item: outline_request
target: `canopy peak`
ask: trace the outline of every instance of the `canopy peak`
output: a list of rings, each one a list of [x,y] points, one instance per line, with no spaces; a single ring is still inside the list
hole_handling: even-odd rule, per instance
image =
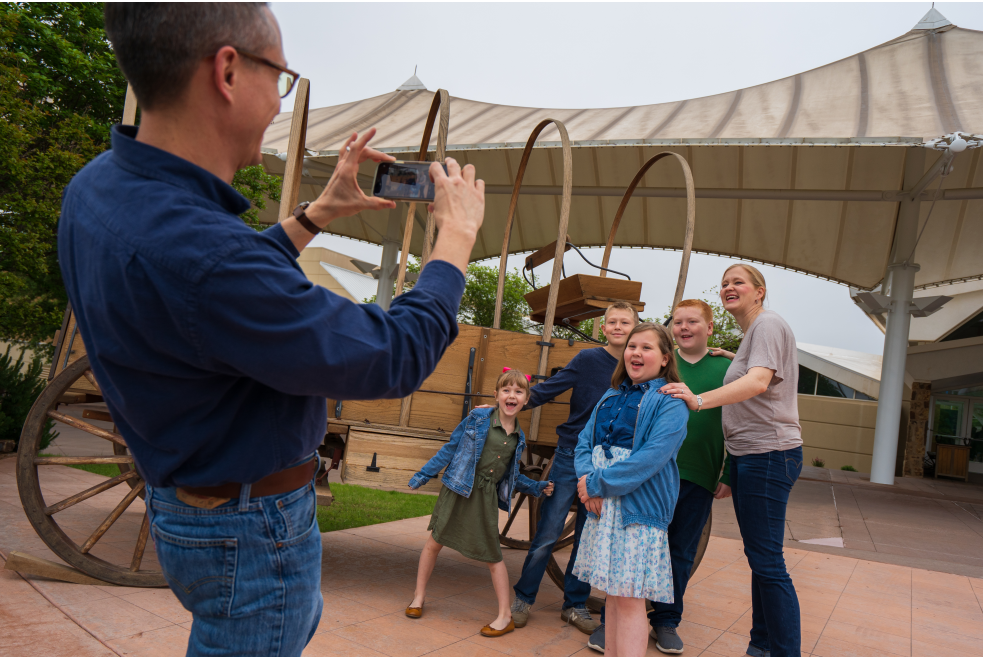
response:
[[[404,91],[427,90],[426,86],[416,75],[417,68],[415,65],[414,70],[414,74],[401,85],[397,89],[397,91]]]
[[[933,30],[953,24],[934,8],[934,2],[932,8],[926,14],[912,29],[915,30]]]

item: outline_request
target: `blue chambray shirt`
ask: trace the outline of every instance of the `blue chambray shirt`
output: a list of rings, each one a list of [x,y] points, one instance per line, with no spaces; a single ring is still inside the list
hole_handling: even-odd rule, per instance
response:
[[[340,399],[400,398],[418,388],[457,335],[456,315],[464,286],[463,274],[451,264],[435,260],[426,266],[413,290],[395,299],[388,314],[375,305],[357,305],[309,282],[296,262],[298,252],[279,225],[257,233],[237,217],[250,203],[222,180],[186,160],[135,140],[136,127],[114,127],[111,150],[91,161],[66,187],[58,233],[58,250],[62,274],[92,366],[112,416],[135,457],[139,471],[152,486],[207,486],[233,482],[252,483],[311,454],[324,438],[327,415],[325,397]]]
[[[645,392],[649,390],[650,382],[635,384],[627,377],[619,387],[617,394],[607,398],[598,406],[595,424],[595,445],[600,445],[609,459],[613,457],[610,448],[615,446],[631,450],[633,446],[638,409]]]

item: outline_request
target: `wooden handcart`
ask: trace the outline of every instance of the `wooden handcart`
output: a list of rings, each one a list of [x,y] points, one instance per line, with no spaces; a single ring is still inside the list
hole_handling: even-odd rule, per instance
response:
[[[522,180],[533,147],[541,131],[552,122],[559,131],[563,147],[563,193],[558,237],[567,235],[572,188],[572,147],[563,123],[547,119],[536,126],[526,144],[515,182],[503,240],[494,324],[491,328],[460,325],[458,337],[419,390],[403,400],[327,400],[329,418],[322,454],[339,467],[344,482],[386,488],[404,488],[412,475],[444,445],[456,425],[473,407],[493,399],[494,383],[505,366],[531,373],[537,383],[564,366],[581,350],[593,346],[589,336],[583,341],[552,339],[554,323],[596,317],[613,301],[628,301],[641,311],[640,284],[606,279],[606,268],[596,278],[583,275],[561,279],[564,252],[571,246],[563,239],[529,257],[532,267],[553,260],[551,284],[534,292],[534,319],[543,321],[541,336],[499,329],[509,240]],[[144,486],[123,438],[115,431],[98,427],[89,421],[112,422],[91,369],[70,306],[58,336],[48,386],[33,406],[21,436],[17,469],[19,491],[28,517],[47,547],[82,573],[118,585],[146,587],[165,586],[164,577],[155,563],[143,564],[150,531],[145,514],[137,523],[127,511],[143,495]],[[555,427],[567,419],[569,394],[556,401],[520,415],[521,426],[528,429],[528,450],[522,470],[533,479],[547,479],[556,445]],[[47,465],[116,464],[121,474],[55,501],[45,500],[39,474]],[[299,80],[288,149],[280,217],[284,218],[297,201],[303,164],[309,81]],[[50,419],[111,442],[114,456],[92,457],[38,456],[45,425]],[[626,192],[611,231],[602,266],[607,268],[618,222],[642,174],[659,159],[673,154],[682,166],[687,182],[687,225],[682,266],[674,302],[679,302],[685,281],[695,222],[695,197],[690,169],[682,157],[668,152],[653,157],[641,169]],[[74,506],[125,483],[126,494],[95,529],[79,529],[74,523],[62,524]],[[438,126],[435,160],[443,159],[449,122],[448,92],[435,92],[418,159],[427,160],[432,128]],[[527,500],[520,494],[500,535],[503,546],[526,550],[537,528],[540,500],[528,499],[528,534],[518,538],[514,522]],[[137,539],[132,555],[109,557],[92,554],[100,541],[125,516]],[[409,204],[395,294],[402,293],[416,208]],[[561,551],[573,542],[575,506],[553,551]],[[433,216],[427,216],[422,263],[428,261],[435,236]],[[546,573],[562,590],[564,573],[552,556]],[[87,403],[81,419],[64,412],[63,404]],[[693,569],[698,567],[710,535],[708,520]],[[124,116],[132,123],[136,101],[129,92]],[[432,480],[422,490],[437,492],[440,480]],[[588,604],[595,609],[601,603],[593,598]]]

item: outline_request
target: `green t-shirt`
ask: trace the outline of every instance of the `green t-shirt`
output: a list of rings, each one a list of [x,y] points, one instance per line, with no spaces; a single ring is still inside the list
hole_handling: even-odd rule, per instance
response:
[[[729,485],[729,460],[725,465],[724,435],[722,425],[722,408],[718,408],[706,409],[699,412],[691,411],[687,426],[687,436],[677,455],[677,462],[680,478],[694,483],[714,493],[718,481]],[[694,394],[701,394],[721,387],[727,370],[731,363],[727,358],[721,356],[715,357],[708,354],[693,365],[682,358],[677,348],[676,357],[681,378]],[[722,465],[725,471],[720,477]]]

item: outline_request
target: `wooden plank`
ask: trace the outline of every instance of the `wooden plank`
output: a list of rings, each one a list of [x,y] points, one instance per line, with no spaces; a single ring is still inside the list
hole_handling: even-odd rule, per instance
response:
[[[345,435],[348,433],[349,427],[348,425],[344,424],[330,422],[330,419],[327,426],[327,433],[332,433],[336,434]]]
[[[537,267],[555,258],[556,250],[556,240],[548,245],[533,253],[526,257],[525,262],[525,269],[531,269]],[[571,249],[570,244],[565,244],[563,251],[565,252]],[[571,241],[567,235],[566,242],[568,243]]]
[[[385,469],[377,473],[366,471],[362,468],[351,468],[348,473],[347,483],[362,486],[367,486],[400,491],[410,491],[407,484],[415,472],[393,469]],[[435,478],[416,490],[421,492],[439,493],[441,487],[440,478]]]
[[[433,431],[416,428],[406,428],[392,425],[376,424],[366,424],[362,422],[342,420],[336,420],[335,423],[344,424],[353,432],[355,431],[399,436],[414,437],[445,440],[449,434],[445,434]]]
[[[121,436],[113,432],[107,431],[70,416],[53,411],[48,411],[47,416],[55,420],[81,430],[87,433],[110,441],[121,446],[126,447],[126,442]]]
[[[111,415],[107,412],[89,409],[84,409],[83,412],[82,417],[104,422],[113,422]]]
[[[381,400],[367,401],[347,400],[343,402],[341,420],[366,421],[370,423],[388,425],[397,425],[399,421],[400,405],[400,400]]]
[[[106,585],[106,582],[89,576],[72,567],[18,551],[11,551],[4,568],[25,575],[31,575],[66,582],[88,585]]]
[[[297,83],[295,93],[295,101],[291,119],[286,165],[283,179],[282,190],[278,221],[282,222],[291,215],[298,202],[299,192],[302,176],[308,118],[310,81],[305,78],[300,78]]]

